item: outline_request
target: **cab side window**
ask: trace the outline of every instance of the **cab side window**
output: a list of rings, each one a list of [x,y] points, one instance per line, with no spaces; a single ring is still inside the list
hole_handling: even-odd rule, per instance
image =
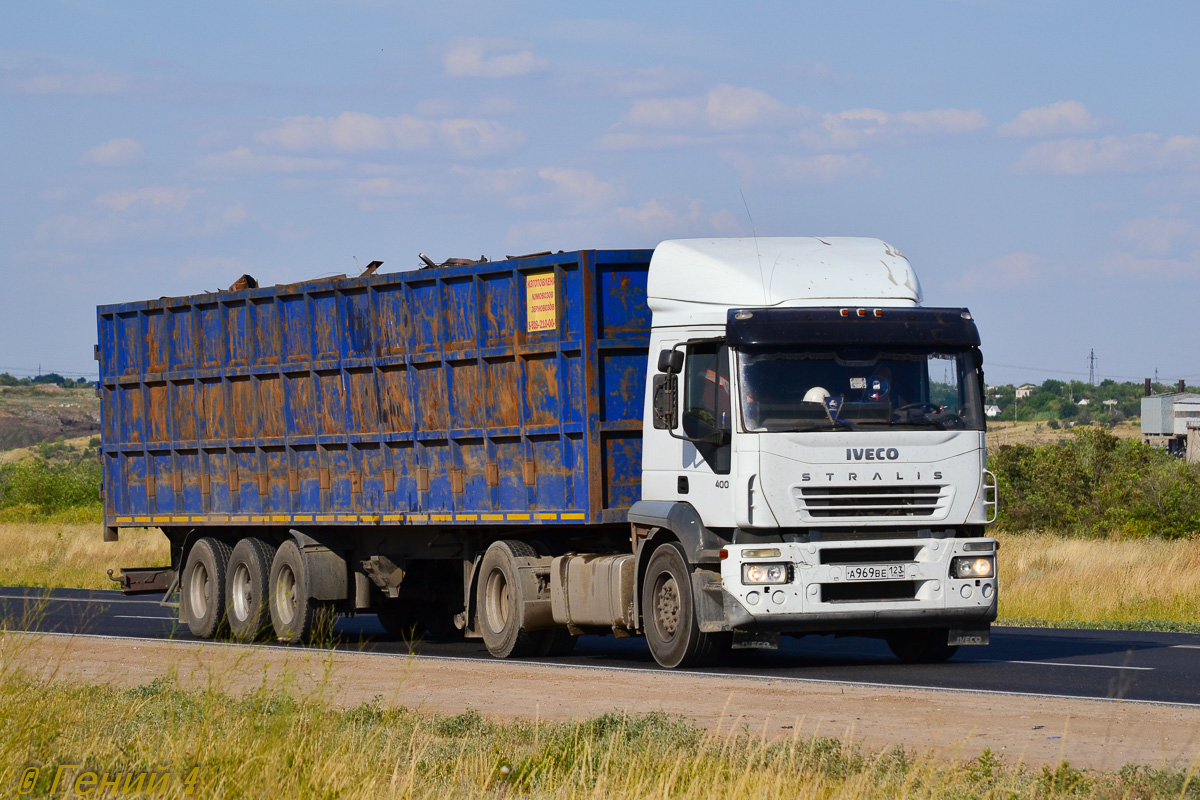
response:
[[[687,352],[682,423],[684,434],[690,437],[704,437],[720,431],[725,434],[723,444],[704,442],[696,443],[697,450],[716,474],[728,474],[730,470],[731,403],[728,347],[711,343],[689,347]]]

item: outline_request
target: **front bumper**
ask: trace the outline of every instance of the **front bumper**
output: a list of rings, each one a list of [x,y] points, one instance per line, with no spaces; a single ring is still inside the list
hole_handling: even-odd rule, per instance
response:
[[[772,544],[766,547],[779,550],[779,557],[767,561],[790,564],[789,581],[776,586],[746,585],[742,582],[742,564],[764,562],[762,558],[746,559],[740,554],[747,549],[762,551],[765,545],[728,545],[720,566],[725,622],[732,628],[794,632],[869,630],[922,627],[971,627],[989,625],[997,616],[997,582],[995,570],[990,578],[950,578],[950,561],[955,557],[996,556],[995,540],[983,537],[967,539],[924,537],[898,540],[838,541]],[[889,564],[894,577],[883,580],[847,580],[848,566]]]

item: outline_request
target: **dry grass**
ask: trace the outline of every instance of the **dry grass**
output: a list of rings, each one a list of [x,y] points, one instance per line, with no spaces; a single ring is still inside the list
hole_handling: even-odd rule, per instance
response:
[[[1066,764],[1038,769],[1003,762],[989,751],[969,760],[942,760],[897,748],[875,753],[826,737],[769,740],[740,729],[709,734],[682,719],[658,713],[638,717],[615,713],[574,723],[494,722],[473,711],[455,716],[435,716],[389,706],[380,699],[345,711],[319,697],[295,698],[282,683],[266,682],[257,690],[236,697],[216,689],[184,690],[169,678],[124,691],[108,686],[39,682],[16,668],[10,658],[0,660],[0,785],[13,788],[30,767],[39,769],[32,795],[48,796],[60,765],[71,765],[53,796],[75,796],[70,783],[83,774],[86,788],[95,790],[100,780],[136,781],[139,774],[167,775],[163,784],[135,786],[131,795],[220,798],[470,798],[720,798],[731,800],[790,798],[1025,798],[1068,797],[1115,798],[1200,797],[1200,787],[1187,770],[1128,767],[1118,772],[1083,772]],[[7,654],[17,645],[10,636],[0,644]],[[114,797],[117,789],[94,794]]]
[[[1046,422],[1021,421],[1017,422],[1005,422],[987,421],[987,443],[990,448],[1015,444],[1039,445],[1052,444],[1070,440],[1072,428],[1065,425],[1053,430]],[[1121,422],[1109,430],[1112,434],[1121,439],[1141,439],[1140,420]]]
[[[170,564],[170,555],[166,537],[157,529],[123,529],[117,543],[103,542],[103,529],[100,524],[42,523],[0,523],[0,585],[107,589],[117,587],[107,576],[106,569]]]
[[[1002,544],[999,555],[1000,613],[1003,620],[1061,623],[1113,624],[1117,627],[1155,627],[1188,629],[1200,623],[1200,540],[1124,539],[1080,539],[1040,533],[996,535]]]

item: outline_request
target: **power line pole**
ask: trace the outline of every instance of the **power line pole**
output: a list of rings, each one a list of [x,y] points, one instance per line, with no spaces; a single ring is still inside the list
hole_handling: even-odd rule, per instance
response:
[[[1095,386],[1096,384],[1096,374],[1095,365],[1096,359],[1093,348],[1090,353],[1088,361],[1089,361],[1089,376],[1088,380],[1090,385]]]

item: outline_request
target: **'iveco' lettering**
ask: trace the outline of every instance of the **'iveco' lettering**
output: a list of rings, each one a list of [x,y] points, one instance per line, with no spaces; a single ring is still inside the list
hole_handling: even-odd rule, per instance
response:
[[[846,460],[866,461],[879,460],[897,460],[900,456],[897,448],[846,448]]]

